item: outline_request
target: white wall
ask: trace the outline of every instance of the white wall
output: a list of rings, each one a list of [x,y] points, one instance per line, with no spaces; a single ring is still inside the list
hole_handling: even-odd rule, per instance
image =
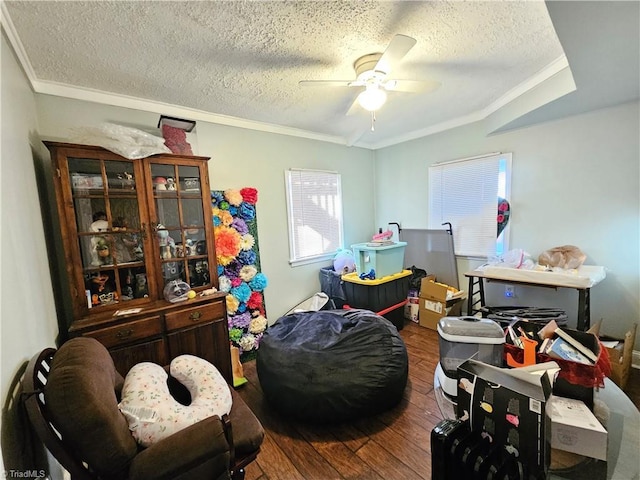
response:
[[[499,151],[513,153],[511,211],[511,248],[523,248],[535,258],[545,249],[566,244],[578,245],[587,256],[586,264],[601,265],[607,267],[607,278],[591,290],[591,322],[603,318],[603,332],[617,336],[623,334],[631,323],[640,321],[640,145],[639,104],[635,102],[488,137],[483,121],[377,151],[376,156],[377,197],[376,222],[382,225],[395,220],[405,228],[428,228],[428,166],[433,163]],[[489,287],[488,305],[510,305],[551,306],[566,309],[574,326],[577,307],[577,291],[517,287],[515,300],[504,299],[503,287]],[[458,259],[459,276],[478,264],[464,259]]]
[[[3,456],[7,467],[17,465],[11,457],[15,430],[13,430],[12,405],[6,404],[12,382],[26,362],[41,349],[54,345],[57,329],[55,310],[48,265],[47,251],[36,181],[36,164],[34,157],[42,154],[42,147],[38,139],[38,124],[34,97],[3,33],[1,43],[1,95],[0,202],[1,209],[0,262],[0,318],[1,372],[0,395],[3,407]]]
[[[345,245],[365,241],[373,235],[374,207],[373,202],[374,168],[373,153],[368,150],[348,147],[306,139],[213,124],[199,121],[197,125],[197,154],[212,157],[209,162],[210,184],[213,189],[253,187],[258,189],[257,213],[261,266],[268,280],[268,286],[264,293],[268,319],[271,324],[288,310],[320,289],[319,270],[331,262],[318,263],[292,268],[289,264],[288,233],[284,184],[284,170],[291,167],[325,169],[340,172],[342,176],[345,228]],[[95,125],[107,121],[143,129],[159,135],[156,129],[159,115],[152,113],[45,95],[36,95],[41,137],[49,139],[68,142],[74,126]]]

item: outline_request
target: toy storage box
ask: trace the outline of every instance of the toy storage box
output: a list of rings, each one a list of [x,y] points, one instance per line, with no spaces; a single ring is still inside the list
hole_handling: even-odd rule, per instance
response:
[[[402,272],[403,271],[404,255],[405,248],[407,244],[406,242],[397,242],[393,245],[375,246],[371,246],[367,243],[363,243],[351,245],[356,263],[356,271],[359,273],[367,273],[373,269],[377,279]]]
[[[367,309],[375,312],[379,312],[392,306],[406,301],[408,291],[412,272],[409,270],[404,270],[396,274],[373,280],[361,280],[357,273],[346,274],[342,276],[344,290],[346,297],[346,302],[350,307],[355,308]]]

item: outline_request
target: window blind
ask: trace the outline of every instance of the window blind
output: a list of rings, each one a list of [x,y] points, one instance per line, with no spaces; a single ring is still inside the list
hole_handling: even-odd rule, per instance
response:
[[[341,176],[335,172],[312,170],[289,170],[285,172],[287,196],[290,245],[290,262],[294,263],[301,260],[310,259],[335,253],[342,246],[343,234],[341,186]]]
[[[508,228],[503,231],[501,238],[497,238],[497,206],[499,197],[508,199],[510,192],[511,154],[507,153],[434,165],[429,167],[429,229],[443,229],[442,224],[449,221],[452,225],[455,253],[460,256],[487,257],[502,253],[508,246]]]

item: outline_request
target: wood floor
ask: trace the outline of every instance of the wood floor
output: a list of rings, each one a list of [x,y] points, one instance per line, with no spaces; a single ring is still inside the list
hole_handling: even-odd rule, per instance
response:
[[[393,409],[376,416],[340,425],[308,425],[290,420],[274,411],[264,399],[258,379],[254,360],[243,364],[245,376],[250,381],[239,389],[239,393],[263,424],[266,434],[259,457],[246,468],[246,480],[327,480],[334,479],[357,480],[406,480],[431,478],[430,432],[442,418],[434,396],[433,385],[434,370],[438,360],[438,340],[436,332],[407,321],[400,332],[409,353],[409,381],[402,401]],[[627,392],[640,409],[640,370],[633,370]]]

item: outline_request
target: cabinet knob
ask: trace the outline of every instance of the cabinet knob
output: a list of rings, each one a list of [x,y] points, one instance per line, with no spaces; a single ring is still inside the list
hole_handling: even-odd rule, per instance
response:
[[[126,338],[130,336],[133,332],[133,330],[131,329],[127,329],[119,331],[116,333],[116,337],[121,340]]]
[[[197,312],[192,312],[189,316],[189,318],[193,321],[198,321],[202,315],[200,311],[195,311]]]

